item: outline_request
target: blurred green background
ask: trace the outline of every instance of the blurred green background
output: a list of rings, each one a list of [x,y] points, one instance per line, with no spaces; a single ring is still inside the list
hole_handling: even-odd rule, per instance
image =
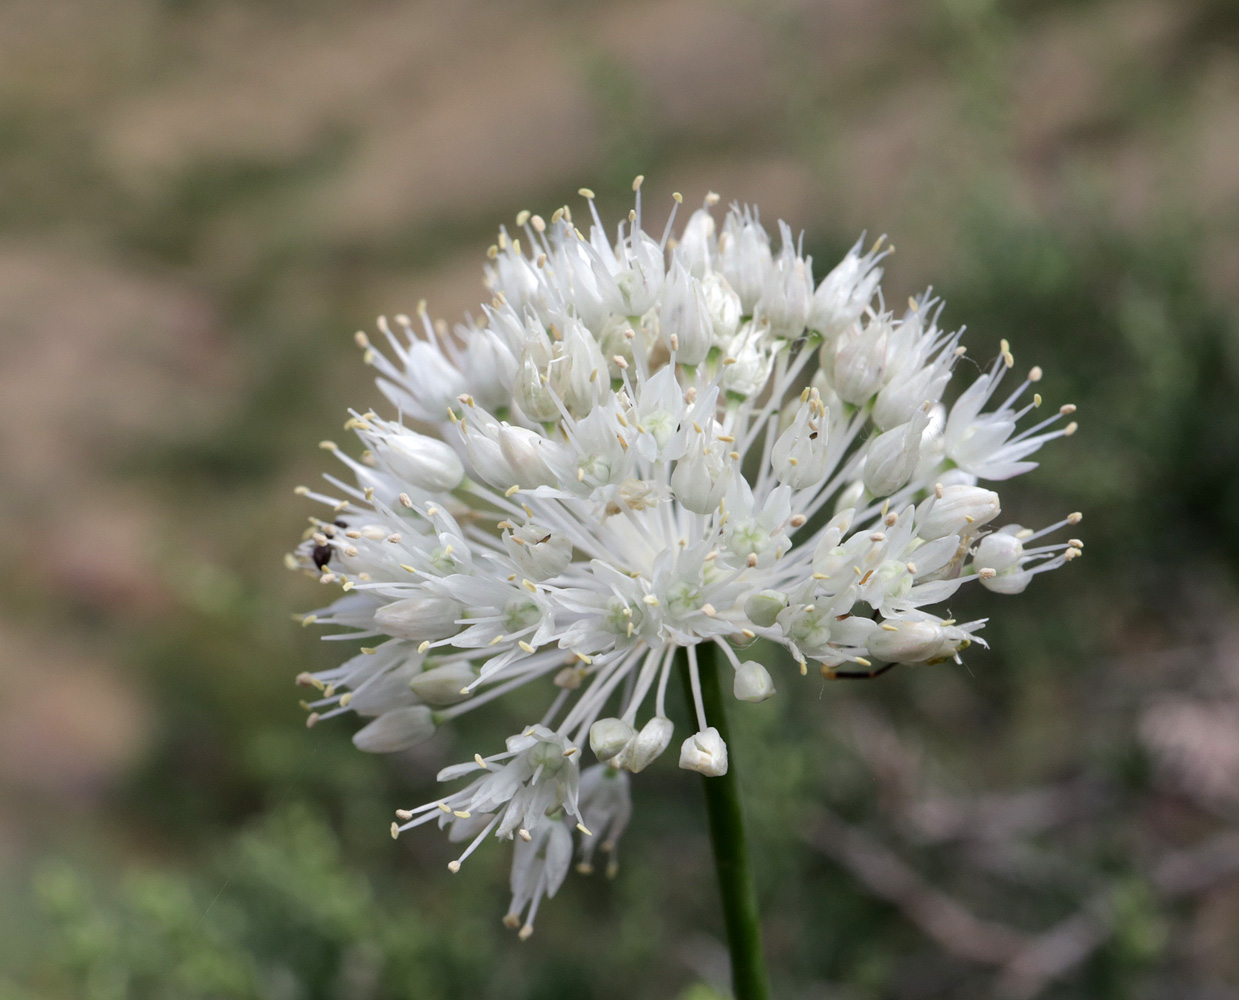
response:
[[[546,213],[588,184],[612,214],[627,208],[632,175],[646,173],[647,206],[715,190],[804,228],[821,274],[863,230],[890,234],[889,302],[933,285],[981,362],[1009,337],[1020,365],[1042,364],[1047,402],[1077,402],[1082,429],[1004,495],[1009,519],[1037,525],[1081,508],[1086,557],[1011,600],[980,592],[959,599],[959,618],[992,615],[989,653],[851,686],[780,673],[781,697],[734,713],[776,995],[782,998],[1237,998],[1239,981],[1239,9],[1229,0],[935,0],[516,2],[7,0],[0,12],[0,492],[8,567],[0,586],[0,998],[367,1000],[463,997],[711,1000],[726,983],[726,960],[697,782],[667,756],[635,783],[636,809],[615,881],[571,875],[524,945],[501,928],[509,849],[494,844],[451,877],[452,847],[432,832],[389,840],[391,809],[430,798],[435,770],[527,721],[519,705],[500,707],[396,760],[357,754],[346,722],[306,732],[292,677],[337,657],[289,617],[323,602],[324,592],[280,564],[312,510],[291,491],[326,468],[316,441],[339,434],[346,407],[381,403],[350,336],[425,296],[435,315],[454,318],[481,298],[481,263],[495,226],[524,208]]]

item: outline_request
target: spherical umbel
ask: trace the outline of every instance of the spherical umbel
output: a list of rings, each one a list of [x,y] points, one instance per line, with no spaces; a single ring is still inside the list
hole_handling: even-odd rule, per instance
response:
[[[515,842],[509,923],[527,936],[541,900],[555,894],[577,850],[579,869],[590,870],[598,850],[609,857],[631,814],[630,775],[659,766],[676,733],[665,699],[670,677],[683,659],[695,693],[678,763],[709,776],[726,773],[729,753],[702,705],[697,651],[712,648],[734,670],[732,692],[740,702],[764,702],[815,667],[822,677],[872,677],[894,664],[938,664],[981,642],[982,621],[955,622],[946,607],[956,591],[975,582],[998,595],[1017,595],[1038,575],[1082,555],[1083,541],[1056,537],[1081,519],[1077,513],[1039,531],[1001,523],[1000,484],[1032,469],[1038,448],[1075,430],[1070,403],[1038,420],[1040,368],[1012,387],[1014,356],[1005,341],[992,366],[959,365],[961,333],[939,328],[943,305],[926,293],[895,312],[879,292],[884,242],[855,246],[819,280],[797,234],[782,222],[773,240],[752,207],[721,211],[713,194],[680,226],[674,216],[660,236],[643,231],[640,177],[634,209],[616,229],[607,228],[585,188],[585,212],[520,213],[486,252],[487,303],[455,328],[432,320],[426,305],[355,338],[393,412],[353,411],[346,427],[360,439],[357,450],[323,442],[346,471],[323,491],[297,490],[324,507],[288,563],[338,591],[335,601],[302,619],[354,634],[364,645],[338,667],[297,678],[311,692],[308,725],[350,712],[367,720],[354,739],[364,751],[393,752],[414,747],[463,714],[526,689],[543,700],[521,731],[439,774],[455,788],[431,803],[398,813],[395,833],[435,821],[465,847],[452,872],[491,836]]]

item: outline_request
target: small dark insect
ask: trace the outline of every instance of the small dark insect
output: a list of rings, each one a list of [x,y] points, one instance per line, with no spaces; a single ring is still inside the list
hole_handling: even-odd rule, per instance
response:
[[[312,552],[312,559],[316,567],[321,571],[327,567],[334,553],[334,547],[329,544],[323,545],[316,545]],[[347,528],[347,523],[341,520],[335,520],[334,525],[340,528]]]

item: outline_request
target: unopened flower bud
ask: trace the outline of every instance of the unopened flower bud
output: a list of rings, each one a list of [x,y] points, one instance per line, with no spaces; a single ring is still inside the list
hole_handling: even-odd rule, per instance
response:
[[[956,484],[944,486],[941,497],[933,496],[922,502],[917,512],[917,529],[919,537],[928,541],[954,534],[969,533],[989,522],[1000,513],[1000,498],[996,492],[976,486]]]
[[[731,469],[722,459],[720,453],[721,445],[716,442],[711,446],[703,445],[698,434],[697,440],[690,440],[688,453],[677,462],[671,476],[670,484],[677,498],[683,506],[692,512],[705,515],[713,512],[726,493],[730,480]]]
[[[416,657],[378,677],[372,677],[355,687],[349,699],[347,707],[359,716],[375,717],[395,708],[416,705],[420,699],[409,690],[408,681],[421,670],[422,657]]]
[[[818,409],[818,402],[815,398],[810,405],[801,407],[792,423],[778,436],[771,453],[771,463],[779,482],[794,489],[801,489],[820,484],[825,477],[828,467],[828,427],[824,412]]]
[[[364,751],[376,753],[389,753],[409,749],[422,743],[434,736],[435,726],[430,709],[423,704],[391,710],[379,716],[354,734],[353,739],[355,746]]]
[[[790,227],[781,221],[780,229],[784,243],[774,266],[767,271],[762,297],[755,306],[756,313],[768,324],[771,336],[783,338],[797,338],[803,333],[810,314],[814,293],[811,262],[797,255]]]
[[[919,458],[922,433],[928,422],[928,411],[923,408],[907,423],[883,433],[871,442],[865,462],[863,481],[866,489],[873,497],[889,496],[905,486],[915,470]]]
[[[618,718],[604,718],[596,721],[591,727],[589,733],[591,749],[600,761],[607,762],[619,755],[633,738],[635,734],[632,726]]]
[[[733,686],[733,693],[738,700],[753,703],[758,703],[766,700],[775,694],[773,681],[767,669],[761,663],[750,660],[744,662],[736,669]]]
[[[542,368],[537,359],[538,354],[550,354],[540,344],[537,350],[527,347],[521,358],[520,367],[513,389],[513,397],[523,413],[533,421],[544,422],[554,422],[560,419],[561,414],[543,376]]]
[[[891,662],[917,663],[947,657],[954,654],[966,636],[960,629],[944,626],[932,620],[897,620],[881,623],[879,628],[871,633],[866,643],[870,655],[878,659]]]
[[[768,628],[774,625],[778,615],[787,607],[788,601],[787,594],[774,590],[764,590],[747,598],[744,607],[744,612],[750,621],[759,627]]]
[[[985,536],[978,546],[973,562],[982,586],[993,592],[1007,595],[1021,593],[1026,588],[1033,575],[1030,571],[1021,568],[1021,561],[1024,551],[1022,543],[1013,531],[1005,529]]]
[[[409,689],[425,702],[431,705],[450,705],[463,700],[470,696],[462,692],[465,687],[476,679],[477,673],[468,662],[457,662],[432,668],[413,677],[408,684]]]
[[[724,367],[721,382],[722,387],[728,391],[748,397],[756,397],[765,386],[773,368],[774,354],[767,343],[767,338],[749,322],[740,328],[726,349],[726,353],[735,362]]]
[[[662,335],[670,348],[670,338],[675,335],[678,362],[688,365],[697,365],[704,361],[713,343],[713,324],[700,283],[694,279],[677,259],[673,264],[664,291],[660,316]]]
[[[434,641],[455,635],[459,630],[457,620],[464,614],[461,605],[453,599],[427,594],[422,594],[383,606],[374,613],[375,625],[388,635],[415,641]]]
[[[715,342],[726,342],[735,334],[739,327],[742,314],[742,307],[740,299],[724,277],[716,272],[711,272],[702,279],[702,289],[708,311],[713,325]]]
[[[675,728],[669,719],[658,715],[649,720],[629,742],[620,755],[622,767],[631,772],[638,773],[644,769],[667,749]]]
[[[843,340],[836,350],[834,361],[835,389],[840,398],[849,403],[859,406],[865,404],[881,387],[885,376],[888,333],[886,322],[875,320],[862,330]]]
[[[378,450],[382,459],[396,476],[424,490],[432,492],[448,492],[459,486],[464,476],[464,468],[455,451],[444,442],[407,429],[399,433],[393,433],[383,438]]]
[[[535,431],[525,428],[505,425],[499,429],[498,438],[501,453],[511,469],[515,480],[515,485],[528,489],[557,482],[557,478],[548,466],[543,454],[554,446]]]
[[[678,245],[678,253],[689,273],[699,278],[707,272],[714,249],[716,227],[713,218],[707,210],[703,208],[695,211],[690,217],[680,237]]]
[[[505,531],[502,537],[505,548],[513,560],[521,569],[525,576],[533,580],[544,580],[556,576],[564,570],[571,560],[573,548],[571,540],[561,533],[549,531],[535,524],[527,524]]]
[[[682,744],[679,765],[683,769],[696,771],[707,776],[721,776],[727,773],[728,765],[727,747],[715,727],[710,727],[687,738]]]
[[[918,408],[927,401],[937,403],[950,376],[950,370],[944,366],[927,366],[908,375],[895,378],[881,389],[874,403],[872,415],[875,424],[880,428],[889,429],[911,420]]]

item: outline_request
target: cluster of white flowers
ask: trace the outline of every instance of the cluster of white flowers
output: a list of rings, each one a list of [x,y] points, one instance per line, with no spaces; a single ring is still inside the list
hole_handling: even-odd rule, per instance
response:
[[[529,935],[539,903],[561,885],[576,846],[582,871],[590,868],[596,845],[611,856],[630,815],[629,775],[644,769],[673,742],[664,696],[678,649],[686,649],[698,728],[682,743],[679,766],[711,775],[726,773],[728,749],[701,709],[696,645],[713,643],[734,669],[734,694],[755,703],[776,693],[769,670],[743,653],[762,639],[785,648],[804,675],[811,660],[826,678],[874,675],[889,666],[957,659],[984,621],[960,623],[930,611],[971,580],[998,594],[1018,594],[1034,576],[1080,555],[1081,541],[1040,541],[1080,519],[1076,513],[1042,530],[995,526],[1001,498],[979,482],[1007,479],[1036,467],[1029,458],[1043,443],[1074,431],[1068,405],[1025,427],[1025,418],[1041,406],[1036,367],[1004,397],[996,395],[1014,362],[1009,348],[949,404],[942,401],[963,346],[936,325],[941,306],[927,294],[896,315],[879,294],[881,243],[854,249],[819,282],[786,223],[776,249],[754,210],[734,206],[717,226],[712,194],[673,240],[675,211],[659,239],[642,230],[639,178],[635,208],[610,239],[586,190],[593,225],[582,233],[566,206],[545,219],[525,211],[490,249],[484,319],[448,329],[425,314],[379,321],[383,347],[356,335],[398,419],[356,412],[347,424],[366,448],[358,459],[325,442],[356,482],[326,476],[336,495],[299,489],[332,511],[313,525],[289,562],[347,593],[303,621],[347,627],[329,638],[381,639],[335,669],[298,678],[319,691],[309,722],[348,712],[371,719],[353,738],[363,751],[398,752],[428,739],[442,723],[528,684],[544,685],[550,703],[540,721],[508,739],[505,751],[443,770],[439,780],[471,779],[463,788],[420,808],[400,811],[392,833],[435,820],[466,846],[453,871],[490,835],[516,841],[508,923]],[[585,741],[600,763],[581,768]]]

